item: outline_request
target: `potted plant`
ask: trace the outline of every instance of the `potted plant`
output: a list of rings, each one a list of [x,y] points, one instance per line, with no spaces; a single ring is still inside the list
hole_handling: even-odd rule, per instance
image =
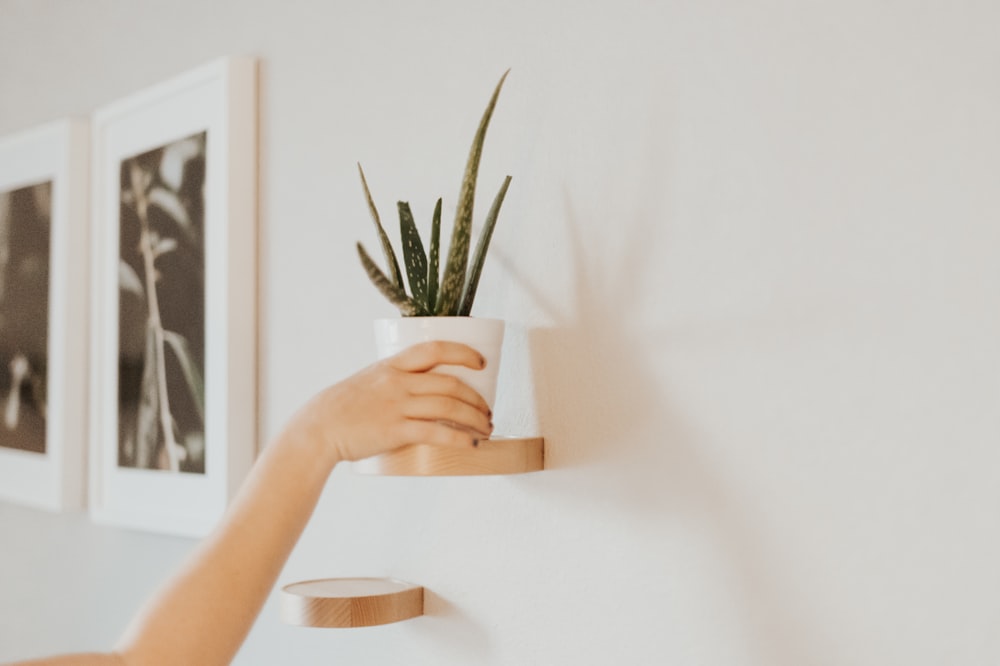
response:
[[[376,288],[399,309],[402,317],[375,320],[375,332],[379,358],[389,356],[413,344],[431,340],[444,340],[462,342],[476,349],[488,360],[484,371],[472,371],[465,368],[447,367],[438,370],[458,376],[480,392],[492,409],[504,329],[503,320],[470,317],[471,311],[495,224],[511,180],[510,176],[506,177],[487,214],[475,250],[470,252],[475,189],[485,135],[508,69],[500,79],[479,124],[471,148],[460,190],[448,253],[442,269],[440,264],[441,198],[437,200],[433,215],[430,237],[426,251],[407,202],[398,202],[404,273],[381,222],[361,166],[359,170],[365,195],[381,244],[387,267],[383,272],[359,241],[357,247],[362,265]]]

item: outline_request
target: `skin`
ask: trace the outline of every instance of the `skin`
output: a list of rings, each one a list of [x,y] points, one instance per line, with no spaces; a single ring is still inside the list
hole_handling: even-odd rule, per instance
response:
[[[230,664],[264,604],[294,546],[308,522],[330,473],[340,462],[357,460],[417,442],[457,448],[471,447],[492,433],[491,412],[480,395],[457,379],[429,371],[441,364],[462,365],[475,369],[485,368],[485,360],[471,348],[456,343],[432,342],[416,346],[373,365],[317,394],[292,417],[281,432],[262,453],[220,524],[173,577],[146,603],[111,653],[69,655],[19,663],[11,666],[173,666],[178,664],[221,665]]]

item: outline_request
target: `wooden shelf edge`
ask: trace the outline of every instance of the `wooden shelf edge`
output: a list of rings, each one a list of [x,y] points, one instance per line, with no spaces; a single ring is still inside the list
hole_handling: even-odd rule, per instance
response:
[[[353,628],[383,625],[417,617],[423,614],[424,600],[424,587],[389,578],[331,578],[296,582],[283,587],[281,597],[281,617],[285,623],[298,626],[330,628]]]
[[[352,466],[357,473],[372,475],[401,476],[455,476],[520,474],[544,470],[544,437],[497,437],[480,442],[478,448],[458,449],[423,444],[411,445],[386,454],[355,462]]]

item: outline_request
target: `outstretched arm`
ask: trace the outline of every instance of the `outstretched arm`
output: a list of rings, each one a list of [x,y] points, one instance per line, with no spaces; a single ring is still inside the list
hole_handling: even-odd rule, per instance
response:
[[[489,409],[479,394],[454,378],[428,371],[443,363],[481,369],[486,363],[477,352],[456,343],[433,342],[419,345],[376,364],[318,394],[298,412],[261,455],[219,527],[201,545],[186,564],[143,609],[122,638],[114,653],[103,655],[80,655],[24,663],[20,666],[152,666],[186,664],[221,666],[230,662],[244,640],[317,503],[330,472],[341,461],[362,459],[414,442],[456,447],[472,447],[478,438],[487,439],[492,429]]]

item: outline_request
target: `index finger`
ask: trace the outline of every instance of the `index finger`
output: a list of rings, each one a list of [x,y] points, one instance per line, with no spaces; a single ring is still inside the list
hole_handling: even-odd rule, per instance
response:
[[[431,370],[439,365],[456,365],[468,367],[474,369],[483,369],[486,364],[485,358],[477,351],[465,344],[447,341],[431,341],[413,345],[389,359],[389,364],[396,369],[407,372],[425,372]]]

